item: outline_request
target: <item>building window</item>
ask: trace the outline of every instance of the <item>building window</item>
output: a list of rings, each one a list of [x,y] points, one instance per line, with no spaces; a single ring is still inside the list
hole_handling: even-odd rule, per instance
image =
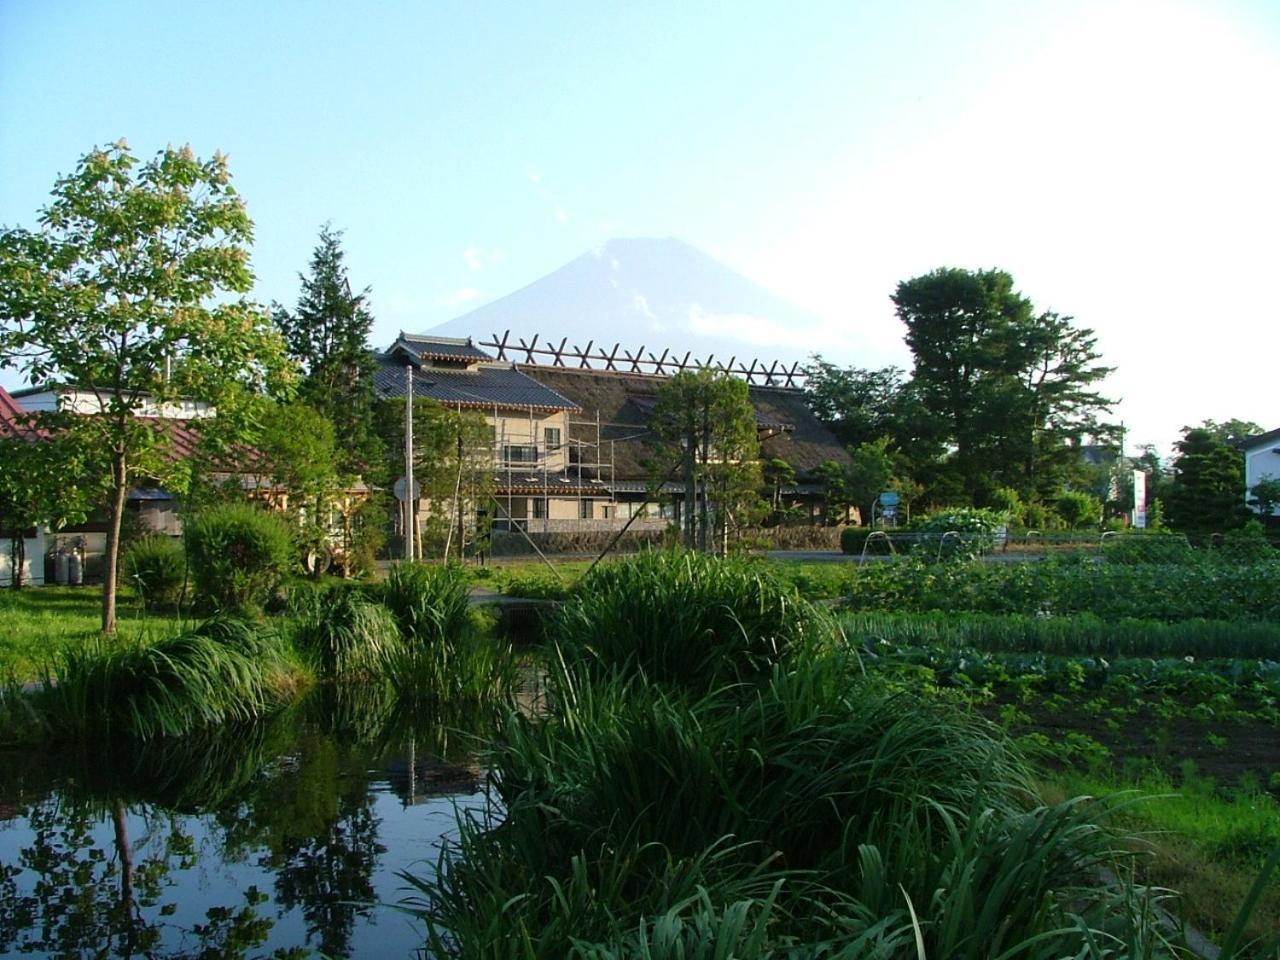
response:
[[[547,515],[547,504],[546,500],[539,498],[532,499],[532,517],[536,519],[546,519]]]
[[[503,444],[503,460],[507,463],[535,463],[539,460],[536,445],[523,445]]]
[[[544,427],[544,439],[546,450],[550,452],[558,451],[561,447],[561,432],[560,428]]]
[[[593,501],[586,499],[579,500],[579,519],[593,519]]]

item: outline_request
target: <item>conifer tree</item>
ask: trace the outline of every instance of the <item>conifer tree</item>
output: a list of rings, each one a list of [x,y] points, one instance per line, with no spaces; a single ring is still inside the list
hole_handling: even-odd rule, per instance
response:
[[[283,335],[288,353],[302,368],[305,375],[299,388],[300,398],[332,421],[338,444],[340,472],[349,476],[365,475],[381,467],[378,444],[373,425],[375,363],[368,342],[374,317],[368,306],[370,287],[354,293],[350,284],[341,243],[342,232],[325,223],[321,228],[318,242],[311,259],[309,275],[299,274],[301,291],[296,308],[292,313],[276,303],[273,316]]]

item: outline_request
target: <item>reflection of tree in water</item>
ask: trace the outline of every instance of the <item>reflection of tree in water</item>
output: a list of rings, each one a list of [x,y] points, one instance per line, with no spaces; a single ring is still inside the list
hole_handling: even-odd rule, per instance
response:
[[[318,937],[318,948],[330,957],[347,955],[356,918],[367,918],[375,905],[372,877],[379,855],[386,851],[378,841],[378,821],[372,810],[372,796],[362,791],[363,796],[345,795],[339,798],[337,815],[319,834],[304,838],[293,838],[280,850],[271,855],[271,865],[276,874],[276,898],[286,908],[300,907],[307,922],[309,937]]]
[[[0,753],[0,802],[14,806],[26,817],[33,836],[15,864],[0,863],[0,954],[42,952],[60,956],[242,958],[256,955],[274,925],[271,917],[258,912],[268,897],[257,889],[235,892],[236,903],[208,910],[204,922],[185,932],[171,922],[184,882],[177,874],[194,867],[203,851],[220,861],[253,860],[275,873],[275,896],[281,907],[302,913],[309,943],[333,957],[347,954],[357,920],[369,918],[375,906],[373,876],[383,853],[368,771],[386,769],[402,798],[475,789],[477,775],[473,757],[481,732],[491,730],[492,716],[444,715],[398,703],[375,685],[322,688],[306,702],[265,724],[148,744],[69,745],[48,755]],[[275,957],[304,956],[306,950],[275,951]],[[434,761],[436,756],[455,758],[456,765]],[[62,784],[51,796],[49,784]]]
[[[161,946],[177,904],[165,900],[170,873],[194,866],[193,842],[181,817],[150,815],[142,839],[130,838],[128,812],[120,800],[105,805],[50,797],[24,810],[33,838],[20,852],[17,864],[0,864],[0,954],[45,952],[56,956],[137,957],[243,958],[265,942],[274,923],[256,910],[266,897],[254,888],[244,892],[244,906],[211,907],[205,920],[173,947]],[[112,824],[111,843],[98,846],[91,830],[109,817]],[[28,893],[20,889],[16,878],[26,870],[38,878]],[[276,951],[272,957],[298,957],[298,951]]]

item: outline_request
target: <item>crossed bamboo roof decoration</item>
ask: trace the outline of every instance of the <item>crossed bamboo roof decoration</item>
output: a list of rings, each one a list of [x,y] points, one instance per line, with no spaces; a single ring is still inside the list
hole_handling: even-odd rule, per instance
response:
[[[482,341],[479,346],[496,349],[498,360],[536,365],[540,363],[539,357],[550,357],[550,366],[670,376],[687,370],[712,369],[745,379],[749,384],[799,389],[804,385],[805,373],[800,363],[795,362],[788,366],[776,360],[766,366],[762,361],[752,359],[749,366],[734,355],[726,362],[716,361],[713,353],[703,360],[693,357],[691,350],[681,357],[664,348],[659,356],[643,345],[635,352],[622,348],[618,342],[608,351],[589,339],[585,348],[568,344],[567,338],[562,338],[558,345],[549,340],[539,347],[539,335],[534,335],[531,340],[511,337],[511,331],[507,330],[500,336],[495,331],[490,342]]]

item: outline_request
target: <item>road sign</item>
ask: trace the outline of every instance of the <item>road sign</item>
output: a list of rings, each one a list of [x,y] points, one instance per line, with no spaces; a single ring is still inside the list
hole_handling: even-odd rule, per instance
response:
[[[393,488],[393,493],[396,499],[402,502],[406,501],[406,478],[402,477],[395,481]],[[413,486],[413,499],[417,500],[421,498],[421,487],[418,481],[414,479]]]
[[[900,497],[898,493],[893,491],[885,491],[880,494],[878,499],[880,504],[885,508],[896,507],[900,501]]]

